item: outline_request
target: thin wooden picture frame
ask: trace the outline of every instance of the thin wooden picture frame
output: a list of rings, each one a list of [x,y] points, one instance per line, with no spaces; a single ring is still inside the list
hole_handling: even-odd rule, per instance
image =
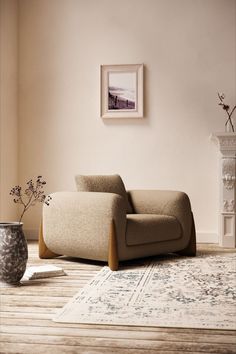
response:
[[[101,118],[143,118],[143,64],[128,64],[126,65],[101,65],[100,72],[101,88]]]

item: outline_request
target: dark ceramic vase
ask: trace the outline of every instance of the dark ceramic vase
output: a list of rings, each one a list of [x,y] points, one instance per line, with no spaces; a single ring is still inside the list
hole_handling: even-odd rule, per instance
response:
[[[28,256],[28,251],[27,244],[22,228],[23,224],[16,222],[11,222],[7,223],[0,223],[0,282],[15,285],[19,284],[20,279],[23,277],[26,267]]]

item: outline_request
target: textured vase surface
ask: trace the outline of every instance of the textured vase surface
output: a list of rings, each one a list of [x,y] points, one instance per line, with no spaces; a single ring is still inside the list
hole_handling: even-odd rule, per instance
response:
[[[11,222],[7,223],[0,223],[0,281],[10,284],[17,284],[23,276],[25,271],[28,257],[28,252],[27,243],[22,229],[23,223],[14,222],[16,223]]]

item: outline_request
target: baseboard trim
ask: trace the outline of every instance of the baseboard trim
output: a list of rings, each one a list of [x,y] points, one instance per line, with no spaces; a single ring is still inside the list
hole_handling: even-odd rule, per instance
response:
[[[201,232],[197,232],[196,235],[196,239],[197,243],[210,243],[217,244],[219,243],[218,239],[218,235],[215,233]]]
[[[196,239],[197,243],[209,243],[218,244],[218,235],[215,233],[201,232],[197,232],[196,235]],[[35,229],[27,229],[23,231],[27,240],[38,240],[38,233],[39,231]]]
[[[24,233],[27,240],[38,240],[38,238],[39,230],[33,229],[24,229]]]

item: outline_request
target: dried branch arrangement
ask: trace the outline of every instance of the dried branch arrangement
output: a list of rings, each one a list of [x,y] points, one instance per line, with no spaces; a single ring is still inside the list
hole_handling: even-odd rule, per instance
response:
[[[231,111],[230,110],[230,106],[224,102],[225,96],[225,94],[223,93],[218,93],[218,97],[220,101],[219,104],[223,109],[226,113],[228,118],[227,119],[226,123],[225,124],[226,127],[228,123],[229,123],[231,127],[233,132],[234,132],[234,124],[233,126],[232,120],[231,118],[233,113],[236,108],[236,105],[233,107]]]
[[[52,198],[50,196],[46,196],[43,189],[46,183],[43,179],[42,181],[42,176],[38,176],[34,182],[31,178],[27,183],[27,187],[23,192],[21,187],[18,185],[12,188],[10,192],[10,195],[14,197],[13,202],[22,205],[23,209],[19,220],[19,224],[21,222],[24,215],[26,211],[37,203],[45,203],[47,206]]]

